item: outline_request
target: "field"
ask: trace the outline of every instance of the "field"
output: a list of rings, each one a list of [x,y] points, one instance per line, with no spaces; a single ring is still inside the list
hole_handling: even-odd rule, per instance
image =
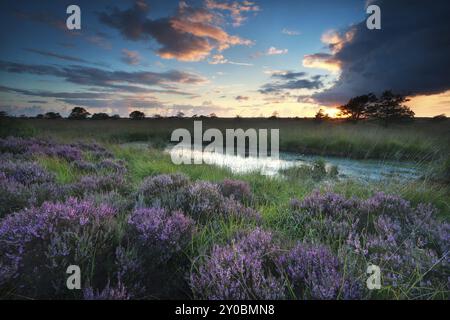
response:
[[[381,126],[375,123],[319,122],[306,119],[202,119],[204,128],[280,128],[280,150],[360,159],[403,160],[422,166],[423,174],[419,180],[403,181],[392,179],[375,182],[335,178],[306,169],[293,171],[287,176],[266,177],[258,173],[234,174],[227,169],[208,165],[174,165],[163,148],[175,128],[192,128],[192,119],[101,120],[65,120],[3,119],[0,128],[0,218],[1,263],[0,268],[0,296],[9,299],[37,298],[82,299],[152,299],[169,298],[232,299],[449,299],[449,229],[450,207],[449,166],[450,127],[448,121],[436,122],[421,118],[413,122]],[[72,264],[80,266],[82,290],[66,290],[66,267]],[[381,268],[381,289],[372,291],[366,287],[367,267],[371,263]],[[123,144],[137,141],[149,142],[150,148],[137,148]]]

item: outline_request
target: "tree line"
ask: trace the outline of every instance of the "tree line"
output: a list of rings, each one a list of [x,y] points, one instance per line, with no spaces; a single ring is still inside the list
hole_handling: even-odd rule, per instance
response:
[[[372,93],[358,96],[352,98],[345,104],[338,107],[339,111],[338,116],[346,118],[350,120],[356,121],[364,119],[374,119],[381,120],[385,122],[391,121],[413,119],[415,114],[409,107],[403,104],[409,101],[404,95],[399,94],[395,94],[391,91],[385,91],[378,97]],[[321,120],[328,118],[328,116],[321,108],[315,116],[316,119]]]

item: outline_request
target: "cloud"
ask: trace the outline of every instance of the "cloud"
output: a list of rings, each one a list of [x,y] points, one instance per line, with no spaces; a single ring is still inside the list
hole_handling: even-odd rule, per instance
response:
[[[140,63],[141,59],[139,52],[126,49],[123,49],[122,52],[122,61],[129,65],[137,65]]]
[[[220,16],[212,10],[212,7],[196,8],[188,6],[185,2],[181,2],[175,14],[171,17],[161,18],[153,20],[148,18],[149,8],[143,1],[137,1],[132,8],[125,10],[114,8],[109,12],[104,12],[99,14],[100,21],[107,25],[120,31],[123,36],[127,39],[136,41],[154,39],[161,47],[155,52],[161,57],[167,59],[175,59],[183,61],[197,61],[205,59],[213,50],[222,51],[232,46],[241,45],[251,45],[252,41],[244,39],[229,34],[219,26]],[[210,6],[215,7],[216,2],[210,2]]]
[[[298,31],[285,28],[283,28],[281,32],[284,34],[291,36],[296,36],[302,34]]]
[[[240,102],[244,101],[248,101],[250,99],[248,98],[250,97],[246,96],[239,95],[235,97],[236,100]]]
[[[63,67],[44,65],[27,64],[4,61],[0,61],[0,71],[15,73],[25,73],[30,74],[52,76],[63,79],[68,82],[81,85],[102,87],[112,89],[118,89],[133,92],[149,92],[152,90],[147,86],[159,86],[171,91],[172,93],[176,92],[174,85],[179,84],[197,84],[204,83],[206,79],[196,74],[174,70],[163,72],[154,72],[138,71],[134,72],[118,71],[111,71],[98,68],[75,65]]]
[[[450,21],[447,16],[450,9],[450,3],[445,0],[437,0],[430,4],[421,0],[403,1],[397,1],[375,0],[370,3],[380,6],[382,11],[381,24],[381,30],[371,30],[367,29],[365,20],[339,32],[329,32],[321,38],[329,47],[331,55],[317,59],[318,55],[311,55],[307,64],[311,66],[330,63],[339,65],[341,71],[340,76],[336,83],[328,89],[313,96],[318,102],[332,104],[346,102],[350,97],[370,92],[379,93],[384,90],[388,89],[408,95],[426,95],[440,93],[450,89],[450,38],[446,35],[450,34]]]
[[[40,104],[46,104],[49,102],[42,100],[30,100],[26,102],[29,102],[27,103]]]
[[[289,90],[308,89],[310,90],[315,89],[319,89],[323,87],[322,76],[317,75],[306,79],[307,73],[302,72],[283,71],[285,72],[277,72],[273,73],[271,77],[273,81],[265,84],[260,88],[259,92],[265,94],[276,94],[285,93]]]
[[[213,55],[211,60],[208,61],[209,64],[230,64],[244,66],[253,66],[253,64],[240,62],[231,61],[224,57],[224,56],[220,54],[217,54]]]
[[[277,49],[277,48],[272,46],[272,47],[269,48],[266,53],[268,55],[279,55],[286,54],[288,53],[288,49]]]
[[[240,26],[247,19],[243,15],[244,12],[257,12],[261,10],[255,3],[248,1],[244,1],[240,3],[236,1],[231,3],[214,1],[215,0],[206,0],[206,7],[209,9],[217,9],[227,11],[229,11],[233,20],[233,26]]]
[[[304,67],[324,69],[332,72],[336,72],[340,71],[340,61],[336,59],[335,58],[332,54],[324,53],[317,53],[315,54],[305,55],[303,59],[303,65]]]
[[[19,116],[23,115],[28,116],[34,116],[38,114],[42,114],[47,112],[51,110],[49,110],[40,106],[32,105],[34,106],[28,106],[8,105],[0,105],[0,111],[4,111],[5,112],[9,115],[15,116]]]
[[[65,55],[60,54],[48,51],[35,49],[31,48],[24,48],[24,50],[37,54],[42,56],[51,57],[62,60],[67,61],[82,63],[97,65],[101,66],[105,66],[105,64],[99,63],[90,62],[86,60],[79,58],[71,56]]]

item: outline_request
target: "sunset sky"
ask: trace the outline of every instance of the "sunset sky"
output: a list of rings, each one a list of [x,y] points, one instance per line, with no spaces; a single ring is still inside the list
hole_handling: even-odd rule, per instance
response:
[[[220,116],[267,116],[276,111],[282,116],[313,116],[321,107],[334,116],[336,106],[356,95],[372,92],[377,94],[388,89],[411,96],[410,106],[418,116],[432,116],[443,113],[450,115],[450,2],[444,0],[424,1],[305,0],[287,1],[236,1],[214,0],[186,1],[103,1],[8,1],[0,3],[0,109],[14,115],[34,115],[52,110],[67,115],[74,106],[82,106],[92,113],[104,112],[126,116],[133,110],[142,110],[149,116],[154,114],[173,115],[182,110],[186,115],[215,113]],[[380,5],[382,30],[367,30],[365,20],[367,16],[365,10],[368,3]],[[81,30],[68,30],[66,26],[66,7],[76,3],[81,9]]]

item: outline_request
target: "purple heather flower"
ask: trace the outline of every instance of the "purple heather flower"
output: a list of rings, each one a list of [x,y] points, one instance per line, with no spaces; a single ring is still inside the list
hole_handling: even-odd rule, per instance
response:
[[[283,280],[275,275],[273,268],[273,263],[271,258],[278,249],[278,248],[271,243],[271,234],[256,228],[256,230],[246,235],[242,235],[229,245],[223,246],[214,245],[210,255],[198,268],[196,272],[192,272],[190,276],[190,284],[195,296],[200,298],[217,300],[228,299],[246,300],[251,299],[280,299],[285,297],[285,289]]]

